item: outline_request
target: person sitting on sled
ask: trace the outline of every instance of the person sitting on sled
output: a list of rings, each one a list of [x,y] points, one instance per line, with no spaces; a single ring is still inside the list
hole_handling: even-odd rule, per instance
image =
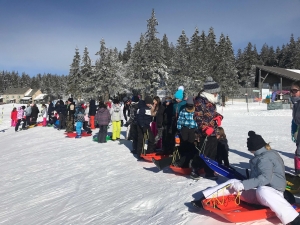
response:
[[[168,157],[160,160],[155,160],[153,157],[152,160],[153,162],[159,170],[163,169],[163,168],[172,165],[179,167],[188,168],[190,161],[193,157],[195,153],[195,147],[194,143],[195,139],[195,133],[197,125],[194,119],[194,115],[195,109],[192,95],[187,99],[185,107],[179,114],[177,122],[177,128],[180,133],[181,139],[181,143],[177,151],[174,152],[173,156]]]
[[[231,179],[223,183],[202,191],[203,196],[200,200],[192,201],[192,204],[197,207],[202,208],[202,199],[211,198],[215,195],[222,196],[235,194],[236,195],[240,194],[240,199],[245,202],[269,207],[276,215],[280,219],[283,224],[298,225],[300,224],[300,218],[298,213],[288,201],[284,197],[284,192],[286,187],[285,168],[284,163],[277,151],[265,148],[269,146],[260,135],[258,135],[253,131],[249,131],[248,134],[249,138],[247,140],[247,147],[250,152],[254,154],[254,156],[250,161],[250,168],[251,170],[249,178],[243,181],[235,179]]]

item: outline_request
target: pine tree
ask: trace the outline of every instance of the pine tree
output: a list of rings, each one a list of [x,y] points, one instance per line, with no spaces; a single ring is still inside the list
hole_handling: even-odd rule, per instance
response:
[[[163,58],[165,63],[168,68],[170,67],[172,63],[171,60],[173,55],[172,54],[172,50],[171,48],[167,37],[165,33],[163,36],[163,38],[161,44],[163,52]]]
[[[71,63],[68,79],[68,89],[67,93],[73,97],[80,99],[82,94],[81,90],[80,86],[81,87],[82,78],[80,72],[80,63],[81,59],[80,58],[79,50],[76,46],[75,53],[72,64]]]
[[[92,96],[93,92],[93,87],[91,84],[93,83],[92,76],[93,78],[93,74],[92,63],[89,54],[87,46],[86,46],[84,50],[82,59],[81,63],[80,72],[82,80],[80,83],[80,87],[82,94],[81,98],[87,99],[87,98]]]
[[[129,41],[128,41],[124,52],[123,55],[122,59],[123,63],[127,63],[131,56],[132,50],[131,42]]]
[[[216,45],[217,47],[216,41],[216,37],[214,33],[214,29],[211,27],[210,27],[206,40],[206,53],[207,51],[205,67],[207,67],[203,69],[208,73],[206,75],[212,76],[213,75],[217,65],[216,64],[216,58],[217,60],[216,53]]]

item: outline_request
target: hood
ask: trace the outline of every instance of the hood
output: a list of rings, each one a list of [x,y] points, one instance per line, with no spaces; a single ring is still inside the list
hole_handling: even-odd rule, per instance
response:
[[[138,107],[141,108],[147,107],[146,104],[144,100],[140,100],[138,103]]]

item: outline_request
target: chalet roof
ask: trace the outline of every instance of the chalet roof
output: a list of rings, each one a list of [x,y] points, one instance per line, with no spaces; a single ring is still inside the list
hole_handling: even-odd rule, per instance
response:
[[[276,67],[272,67],[266,66],[256,65],[256,68],[258,68],[264,71],[280,76],[285,77],[287,78],[295,81],[300,80],[300,74],[297,72],[283,68]]]
[[[17,94],[23,95],[31,88],[12,88],[5,90],[3,93],[3,95],[10,95],[14,94],[18,95]]]
[[[25,96],[32,96],[38,91],[40,90],[38,89],[30,89],[26,94],[25,92]]]

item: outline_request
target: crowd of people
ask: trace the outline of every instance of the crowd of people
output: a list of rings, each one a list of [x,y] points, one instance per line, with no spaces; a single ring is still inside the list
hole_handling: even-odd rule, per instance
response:
[[[98,144],[107,142],[109,123],[112,127],[111,141],[120,140],[121,126],[127,127],[126,139],[132,141],[131,153],[135,155],[138,161],[143,160],[142,155],[153,153],[164,155],[160,160],[151,159],[159,170],[172,165],[181,168],[192,168],[190,176],[193,179],[200,179],[199,169],[204,169],[206,179],[216,180],[218,177],[199,155],[200,152],[208,158],[216,161],[226,167],[230,167],[229,160],[229,148],[225,132],[221,125],[223,116],[217,112],[216,104],[218,100],[219,86],[212,78],[208,77],[201,91],[195,96],[186,96],[183,85],[179,87],[174,95],[161,99],[157,96],[153,97],[147,95],[143,100],[136,96],[123,98],[122,101],[115,99],[107,102],[99,101],[97,107],[94,99],[86,103],[75,103],[71,97],[67,102],[57,101],[55,105],[50,101],[48,106],[43,103],[41,114],[43,118],[43,126],[52,125],[58,130],[64,129],[68,132],[77,132],[76,138],[80,138],[83,132],[91,133],[94,128],[99,127],[98,138]],[[284,197],[284,193],[286,184],[284,164],[279,154],[271,149],[261,136],[250,130],[248,134],[247,144],[248,150],[255,155],[250,161],[250,176],[244,180],[231,179],[224,183],[203,191],[203,197],[192,202],[195,207],[202,208],[202,200],[221,190],[218,196],[222,195],[237,194],[241,196],[241,200],[253,204],[260,204],[270,208],[284,224],[300,225],[300,219],[298,213]],[[30,104],[13,110],[11,114],[12,124],[17,132],[22,121],[22,129],[36,123],[39,111],[35,104]],[[300,101],[300,82],[293,85],[295,102]],[[297,105],[293,112],[293,124],[300,125]],[[295,163],[299,156],[300,146],[297,141],[297,147]]]

